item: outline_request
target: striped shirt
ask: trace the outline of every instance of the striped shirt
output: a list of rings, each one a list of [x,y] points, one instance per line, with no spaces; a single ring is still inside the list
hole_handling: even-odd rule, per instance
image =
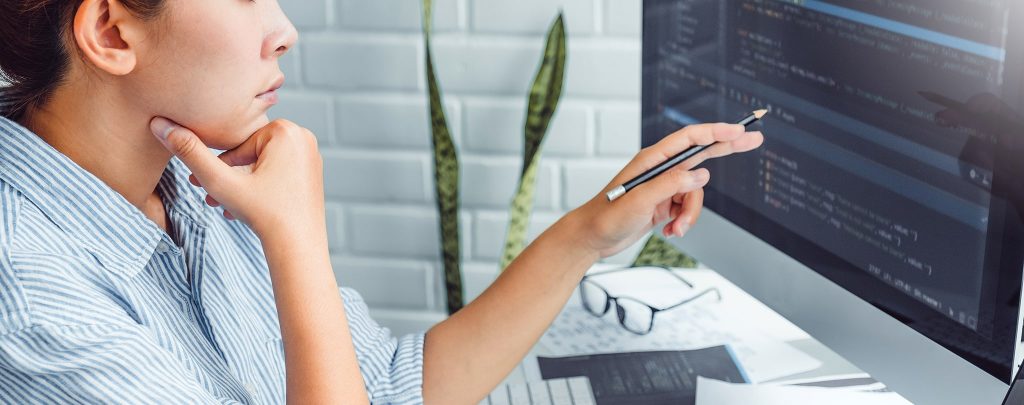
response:
[[[170,219],[166,233],[121,195],[28,130],[0,116],[0,403],[34,404],[39,403],[285,403],[285,372],[282,342],[268,269],[260,241],[245,224],[224,219],[220,210],[203,204],[204,193],[187,182],[188,169],[174,157],[156,186]],[[423,333],[395,338],[371,319],[360,295],[352,289],[340,288],[366,389],[373,403],[422,403]]]

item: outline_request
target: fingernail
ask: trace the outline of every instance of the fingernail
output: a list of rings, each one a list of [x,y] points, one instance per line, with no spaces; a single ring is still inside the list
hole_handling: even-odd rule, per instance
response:
[[[690,227],[689,221],[685,218],[684,221],[680,227],[680,229],[678,233],[677,232],[677,237],[682,237],[689,231]]]
[[[705,170],[699,170],[694,172],[693,176],[695,183],[699,183],[697,184],[703,183],[709,180],[709,176],[710,176],[709,172]]]
[[[168,136],[170,132],[174,130],[177,126],[171,121],[161,117],[155,117],[151,122],[150,128],[154,136],[163,141],[166,141]]]

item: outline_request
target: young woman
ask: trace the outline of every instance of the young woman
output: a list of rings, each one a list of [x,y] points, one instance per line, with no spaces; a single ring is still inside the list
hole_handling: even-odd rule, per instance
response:
[[[313,133],[287,121],[269,122],[265,114],[283,80],[277,59],[294,45],[297,34],[274,0],[5,0],[0,5],[0,67],[9,83],[0,99],[0,384],[0,403],[397,403],[471,404],[480,400],[513,369],[561,309],[586,270],[599,259],[619,252],[665,221],[662,234],[681,237],[698,216],[709,172],[681,167],[664,174],[609,204],[602,193],[569,213],[536,239],[478,299],[424,334],[393,338],[368,317],[366,306],[354,290],[336,287],[327,247],[321,160]],[[704,158],[750,150],[762,143],[762,136],[731,124],[691,125],[638,154],[608,185],[617,185],[695,143],[722,142],[704,154]],[[215,157],[207,147],[228,151]]]

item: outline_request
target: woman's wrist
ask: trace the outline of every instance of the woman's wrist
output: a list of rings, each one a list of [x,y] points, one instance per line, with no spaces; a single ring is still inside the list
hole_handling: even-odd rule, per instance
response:
[[[327,231],[326,216],[322,209],[318,214],[286,216],[281,216],[277,218],[266,216],[259,223],[255,223],[250,226],[254,233],[265,245],[269,243],[275,244],[310,244],[314,242],[326,244],[327,240]]]
[[[556,240],[557,246],[561,246],[563,250],[563,254],[569,257],[577,258],[587,263],[593,264],[602,258],[601,254],[590,240],[590,235],[592,232],[584,215],[578,209],[568,212],[545,233],[552,233],[551,237]]]
[[[282,256],[307,258],[320,258],[327,259],[329,255],[328,239],[325,228],[315,227],[302,227],[289,226],[285,227],[279,227],[269,231],[254,232],[260,240],[265,254],[269,260]]]

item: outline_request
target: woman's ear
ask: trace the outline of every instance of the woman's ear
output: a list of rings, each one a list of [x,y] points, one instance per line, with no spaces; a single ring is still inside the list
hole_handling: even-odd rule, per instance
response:
[[[100,69],[112,75],[126,75],[135,69],[137,62],[136,38],[141,38],[141,32],[135,32],[144,28],[140,20],[136,17],[118,0],[83,0],[76,13],[74,20],[73,37],[84,58]]]

